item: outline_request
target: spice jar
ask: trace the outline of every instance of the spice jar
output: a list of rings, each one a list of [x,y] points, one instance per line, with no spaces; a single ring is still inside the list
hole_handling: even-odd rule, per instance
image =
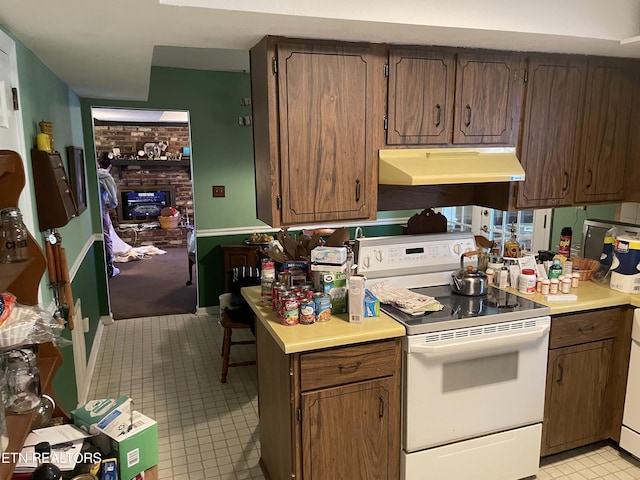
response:
[[[11,263],[24,261],[28,259],[28,232],[23,222],[21,213],[18,208],[5,208],[0,211],[0,225],[1,229],[0,238],[0,263]]]

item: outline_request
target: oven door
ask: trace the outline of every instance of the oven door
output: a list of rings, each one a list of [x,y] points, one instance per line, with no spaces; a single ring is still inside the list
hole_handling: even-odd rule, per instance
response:
[[[545,317],[405,337],[404,372],[404,410],[403,414],[404,448],[406,452],[412,452],[465,439],[541,422],[543,414],[550,317]]]

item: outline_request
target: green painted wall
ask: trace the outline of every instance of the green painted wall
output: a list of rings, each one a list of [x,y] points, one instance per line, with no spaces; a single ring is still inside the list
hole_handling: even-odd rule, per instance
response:
[[[255,196],[252,140],[252,128],[240,127],[237,121],[238,116],[250,114],[247,108],[240,105],[241,98],[250,96],[249,74],[226,72],[217,72],[159,67],[152,67],[148,102],[110,101],[95,99],[81,99],[87,158],[94,158],[90,107],[99,106],[172,110],[185,110],[189,112],[192,144],[192,171],[194,187],[194,206],[196,213],[196,226],[198,230],[237,227],[248,227],[265,228],[265,224],[255,218]],[[226,186],[226,198],[212,198],[211,189],[213,184]]]
[[[605,205],[592,205],[588,206],[583,211],[582,207],[571,207],[557,208],[553,210],[552,230],[549,249],[553,251],[557,251],[559,243],[561,229],[564,227],[571,227],[573,239],[571,244],[577,244],[581,242],[583,224],[585,219],[593,219],[614,220],[616,212],[617,205],[613,204]]]
[[[218,72],[160,67],[152,67],[149,96],[147,102],[117,101],[83,98],[81,102],[87,158],[95,159],[91,118],[91,107],[110,107],[139,108],[159,110],[181,110],[189,112],[192,147],[192,171],[196,230],[200,232],[239,228],[247,232],[268,230],[268,226],[256,219],[252,132],[251,128],[238,126],[237,117],[250,114],[250,108],[239,105],[241,98],[250,97],[250,76],[245,73]],[[224,278],[220,245],[241,243],[249,234],[223,235],[216,233],[209,236],[197,236],[199,307],[218,305],[218,297],[223,290]],[[211,189],[213,184],[226,186],[226,198],[212,198]],[[378,235],[400,233],[400,225],[377,227]],[[380,212],[380,219],[411,216],[412,212]],[[89,162],[91,173],[95,181],[95,162]],[[97,190],[97,183],[93,180],[89,188]]]
[[[71,145],[84,148],[84,139],[79,97],[9,31],[0,25],[0,27],[15,40],[19,82],[19,99],[27,150],[35,145],[35,139],[40,130],[38,124],[42,120],[51,121],[54,125],[55,148],[60,152],[68,170],[66,147]],[[88,199],[89,209],[59,230],[66,250],[70,268],[78,268],[72,283],[75,298],[81,298],[84,316],[90,316],[90,332],[86,335],[87,355],[90,351],[99,320],[100,298],[106,295],[106,280],[100,281],[96,274],[95,249],[91,247],[95,227],[92,220],[91,209],[97,205],[97,192],[94,197],[90,195]],[[77,394],[72,346],[61,348],[64,358],[64,362],[54,380],[54,389],[58,400],[67,410],[77,407]],[[41,283],[42,307],[48,310],[53,304],[53,295],[45,275]],[[35,199],[32,195],[33,210],[31,214],[35,220],[36,227],[33,233],[40,246],[44,246],[44,237],[38,230],[37,216]],[[30,155],[28,152],[25,159],[27,180],[33,193],[33,179]],[[69,337],[69,331],[64,334]]]

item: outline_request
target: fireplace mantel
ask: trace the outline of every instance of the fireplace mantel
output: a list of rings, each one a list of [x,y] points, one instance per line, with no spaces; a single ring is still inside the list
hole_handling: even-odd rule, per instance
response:
[[[186,167],[190,167],[190,160],[186,159],[176,160],[140,160],[118,159],[113,159],[111,163],[114,166],[128,167],[131,166],[152,166],[171,167],[175,166]]]

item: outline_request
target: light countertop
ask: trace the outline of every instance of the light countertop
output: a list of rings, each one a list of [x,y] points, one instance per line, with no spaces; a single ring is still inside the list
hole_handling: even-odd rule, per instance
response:
[[[246,287],[241,290],[243,296],[248,302],[258,319],[272,335],[284,353],[288,354],[385,339],[404,336],[406,328],[382,312],[379,317],[364,318],[361,324],[348,323],[348,314],[333,315],[329,321],[306,325],[285,326],[281,324],[276,313],[272,311],[271,305],[261,305],[261,286],[255,287]]]
[[[308,325],[285,326],[280,323],[279,318],[269,305],[261,305],[260,286],[242,288],[242,294],[258,318],[272,335],[285,354],[294,353],[404,336],[405,332],[404,326],[382,312],[379,317],[365,318],[361,324],[349,324],[347,314],[332,315],[331,320]],[[582,281],[578,288],[572,289],[570,293],[577,296],[577,300],[548,300],[546,296],[539,293],[528,295],[511,288],[506,290],[549,307],[551,315],[555,315],[625,305],[640,307],[640,294],[631,294],[619,292],[591,281]],[[560,293],[557,298],[563,298]]]
[[[577,300],[570,300],[566,301],[560,300],[548,300],[546,296],[538,293],[528,295],[521,293],[515,289],[509,288],[509,291],[523,297],[550,307],[551,315],[576,312],[588,310],[626,305],[640,306],[640,294],[629,294],[616,291],[592,281],[581,281],[578,288],[572,288],[570,294],[577,295]],[[555,296],[559,299],[562,299],[562,293]]]

